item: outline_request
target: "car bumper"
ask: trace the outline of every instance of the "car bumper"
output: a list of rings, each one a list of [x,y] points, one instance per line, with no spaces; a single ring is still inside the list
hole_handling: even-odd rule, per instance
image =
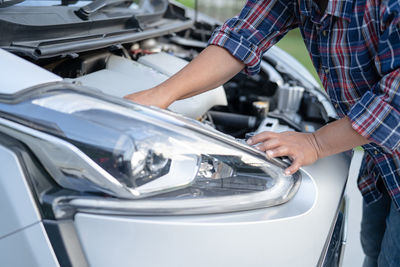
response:
[[[336,245],[342,242],[344,217],[338,215],[343,196],[343,192],[347,178],[348,160],[342,155],[337,155],[319,161],[314,165],[304,168],[303,179],[299,192],[288,202],[279,206],[251,211],[208,215],[184,216],[121,216],[79,212],[75,216],[73,223],[80,241],[85,256],[90,266],[249,266],[316,266],[320,265],[328,266],[339,257],[341,247]],[[331,257],[332,253],[337,255],[335,259]]]

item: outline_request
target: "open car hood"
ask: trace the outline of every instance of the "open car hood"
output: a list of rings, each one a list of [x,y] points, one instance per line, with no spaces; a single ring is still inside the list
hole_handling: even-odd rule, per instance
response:
[[[0,32],[2,37],[0,41],[0,47],[12,52],[35,59],[59,56],[72,55],[76,53],[125,43],[138,41],[165,33],[170,33],[182,30],[192,26],[193,22],[181,14],[176,8],[169,5],[167,0],[146,0],[140,6],[128,1],[116,1],[96,0],[85,6],[81,7],[75,5],[69,6],[35,6],[34,1],[27,1],[17,5],[0,8]],[[86,16],[80,15],[83,8],[97,2],[115,2],[115,5],[105,6]]]

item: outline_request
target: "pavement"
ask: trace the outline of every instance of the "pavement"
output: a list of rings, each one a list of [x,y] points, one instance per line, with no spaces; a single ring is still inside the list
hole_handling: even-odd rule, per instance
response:
[[[360,165],[363,153],[362,151],[356,150],[353,156],[349,172],[349,177],[346,188],[345,194],[348,205],[348,210],[347,217],[348,215],[347,226],[347,240],[345,249],[344,254],[343,263],[342,267],[361,267],[364,255],[361,247],[359,235],[360,231],[360,227],[362,211],[362,197],[357,187],[357,178]]]

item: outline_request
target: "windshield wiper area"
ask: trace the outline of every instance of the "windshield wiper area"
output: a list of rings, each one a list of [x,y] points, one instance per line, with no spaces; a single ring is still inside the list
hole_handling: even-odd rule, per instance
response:
[[[87,5],[80,8],[79,10],[75,11],[76,15],[83,20],[88,20],[91,15],[96,13],[97,12],[101,9],[106,7],[118,5],[128,2],[132,2],[132,0],[96,0],[91,3]]]
[[[166,15],[169,0],[144,0],[140,7],[132,6],[133,1],[123,1],[119,0],[107,1],[97,0],[88,5],[77,7],[61,5],[41,6],[19,5],[6,8],[0,8],[0,47],[7,50],[36,60],[42,58],[73,56],[77,53],[119,45],[131,43],[150,38],[184,30],[193,26],[193,22],[188,18],[180,16],[175,16],[172,12]],[[81,7],[86,14],[86,21],[78,17],[75,13]],[[72,0],[63,0],[65,3]]]
[[[0,8],[4,8],[7,7],[12,6],[25,1],[26,0],[0,0]]]

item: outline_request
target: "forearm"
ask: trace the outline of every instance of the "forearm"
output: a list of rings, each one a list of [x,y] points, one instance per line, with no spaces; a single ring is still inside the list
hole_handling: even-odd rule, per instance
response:
[[[150,105],[154,105],[162,108],[166,108],[176,100],[186,98],[198,94],[217,87],[226,82],[244,68],[244,64],[231,55],[228,51],[223,48],[217,46],[211,45],[201,52],[196,58],[177,73],[167,80],[154,88],[144,91],[125,96],[128,99],[143,104]]]
[[[369,143],[370,141],[356,132],[352,127],[351,122],[348,117],[344,117],[321,128],[313,134],[315,138],[316,147],[319,158],[325,157],[334,154],[349,150],[355,147]]]
[[[199,56],[197,57],[189,64],[175,75],[159,86],[162,87],[166,87],[170,88],[172,97],[174,99],[182,99],[201,93],[219,86],[229,80],[241,70],[244,68],[244,64],[231,55],[228,51],[223,48],[217,46],[211,45],[201,52]]]

